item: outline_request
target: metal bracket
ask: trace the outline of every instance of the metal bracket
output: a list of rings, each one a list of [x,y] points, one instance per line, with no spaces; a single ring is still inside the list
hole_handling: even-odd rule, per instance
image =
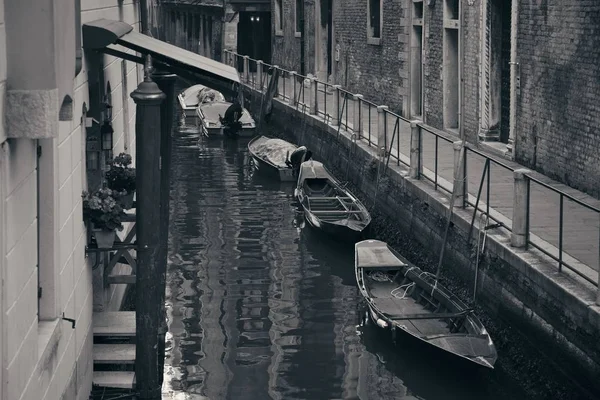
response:
[[[65,317],[64,311],[62,315],[62,320],[68,321],[72,323],[72,329],[75,329],[76,325],[76,320],[74,319]]]

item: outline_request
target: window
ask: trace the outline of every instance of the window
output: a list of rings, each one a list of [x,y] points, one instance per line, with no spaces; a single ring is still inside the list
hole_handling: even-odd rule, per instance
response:
[[[382,0],[368,0],[368,33],[367,38],[369,44],[380,44],[381,36],[381,27],[383,18],[382,11]]]
[[[278,36],[283,36],[283,5],[282,0],[276,0],[275,3],[275,34]]]
[[[303,29],[303,4],[303,0],[296,0],[295,3],[295,36],[299,38],[302,34]]]

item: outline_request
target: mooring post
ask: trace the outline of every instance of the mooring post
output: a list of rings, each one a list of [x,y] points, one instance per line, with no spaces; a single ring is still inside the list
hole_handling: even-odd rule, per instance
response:
[[[168,241],[170,190],[170,180],[172,141],[172,130],[174,114],[173,110],[173,106],[175,99],[175,87],[176,75],[168,73],[156,73],[152,76],[159,88],[166,95],[166,99],[161,105],[161,113],[160,172],[161,176],[160,183],[160,220],[159,229],[160,239],[158,264],[159,270],[158,274],[159,276],[157,291],[157,298],[160,305],[159,316],[158,347],[158,375],[159,385],[162,385],[164,373],[165,345],[165,337],[168,329],[166,319],[165,299],[166,281],[166,277],[168,254]]]
[[[455,203],[457,207],[463,208],[466,206],[467,186],[467,182],[465,178],[465,167],[464,144],[461,140],[453,142],[454,156],[454,171],[453,194],[455,197]]]
[[[257,75],[258,85],[258,89],[262,94],[263,88],[264,90],[263,79],[263,67],[264,65],[262,60],[258,60],[257,63]],[[256,89],[257,85],[255,85]]]
[[[311,87],[310,94],[311,92],[309,111],[311,115],[317,115],[318,113],[318,81],[314,78],[310,78],[310,83]]]
[[[291,90],[291,94],[288,102],[291,107],[295,106],[297,101],[297,98],[299,91],[297,79],[297,71],[291,71],[290,74],[291,78],[290,81],[292,86]]]
[[[513,171],[514,181],[513,214],[511,238],[511,246],[519,248],[523,248],[527,246],[529,210],[529,181],[527,174],[531,172],[529,169],[521,168]]]
[[[343,103],[340,102],[341,89],[341,85],[333,85],[333,92],[332,90],[333,98],[333,104],[331,112],[332,113],[331,118],[331,125],[338,126],[341,122],[341,111]]]
[[[353,94],[353,132],[357,134],[357,140],[361,139],[363,135],[362,117],[362,113],[361,111],[363,95],[359,94]]]
[[[146,56],[145,79],[131,95],[136,104],[136,204],[136,234],[138,265],[136,272],[136,359],[135,363],[136,387],[140,399],[149,400],[159,400],[161,395],[161,387],[158,382],[157,336],[159,328],[159,304],[156,296],[159,279],[159,262],[160,236],[158,227],[160,223],[160,178],[161,104],[166,96],[150,78],[151,62],[150,56]]]
[[[386,133],[387,129],[386,124],[386,113],[389,106],[381,105],[377,107],[378,119],[377,130],[378,134],[377,137],[378,143],[377,141],[377,146],[381,148],[382,147],[387,150],[387,140]]]
[[[244,55],[243,58],[243,67],[244,71],[243,74],[244,83],[249,83],[249,57],[246,55]]]
[[[271,79],[277,75],[278,77],[283,79],[279,66],[275,65],[273,65],[273,74]],[[276,83],[275,90],[273,98],[279,97],[279,78],[278,81]]]
[[[419,124],[421,121],[415,120],[410,122],[411,131],[410,154],[410,169],[409,167],[410,178],[415,179],[419,179],[422,172],[422,163],[421,140],[421,128]]]

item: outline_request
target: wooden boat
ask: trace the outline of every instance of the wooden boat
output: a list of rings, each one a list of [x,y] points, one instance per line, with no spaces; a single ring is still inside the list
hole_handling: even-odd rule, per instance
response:
[[[262,135],[254,138],[248,143],[248,150],[254,161],[254,165],[255,169],[277,177],[281,181],[295,181],[297,176],[297,171],[298,165],[295,169],[290,161],[293,154],[300,152],[306,153],[306,149],[302,147],[300,148],[293,144],[281,139],[267,137]]]
[[[365,206],[347,190],[343,188],[322,163],[312,160],[301,163],[295,194],[304,211],[305,217],[309,225],[324,232],[345,240],[358,240],[371,222],[371,217]]]
[[[205,103],[200,105],[196,108],[196,112],[198,119],[199,128],[206,132],[208,136],[216,136],[223,135],[223,130],[224,126],[221,122],[221,118],[232,103],[224,101],[214,101],[216,102]],[[243,108],[242,115],[239,121],[242,126],[238,133],[238,136],[243,137],[250,137],[254,135],[256,127],[256,123],[250,114],[247,109]]]
[[[355,244],[355,271],[357,283],[361,293],[367,301],[371,318],[379,327],[391,329],[395,333],[405,333],[443,351],[492,370],[497,358],[497,352],[490,336],[481,322],[467,306],[437,282],[434,275],[423,271],[410,263],[384,242],[376,240],[366,240]]]

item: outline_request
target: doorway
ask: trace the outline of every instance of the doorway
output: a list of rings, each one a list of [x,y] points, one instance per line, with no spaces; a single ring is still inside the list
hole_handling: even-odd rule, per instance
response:
[[[244,55],[256,60],[261,60],[265,63],[271,64],[271,12],[255,12],[241,11],[239,14],[239,21],[237,31],[237,50],[239,54]],[[243,71],[243,58],[238,58],[238,70]],[[256,72],[256,63],[252,62],[249,65],[250,72]]]

